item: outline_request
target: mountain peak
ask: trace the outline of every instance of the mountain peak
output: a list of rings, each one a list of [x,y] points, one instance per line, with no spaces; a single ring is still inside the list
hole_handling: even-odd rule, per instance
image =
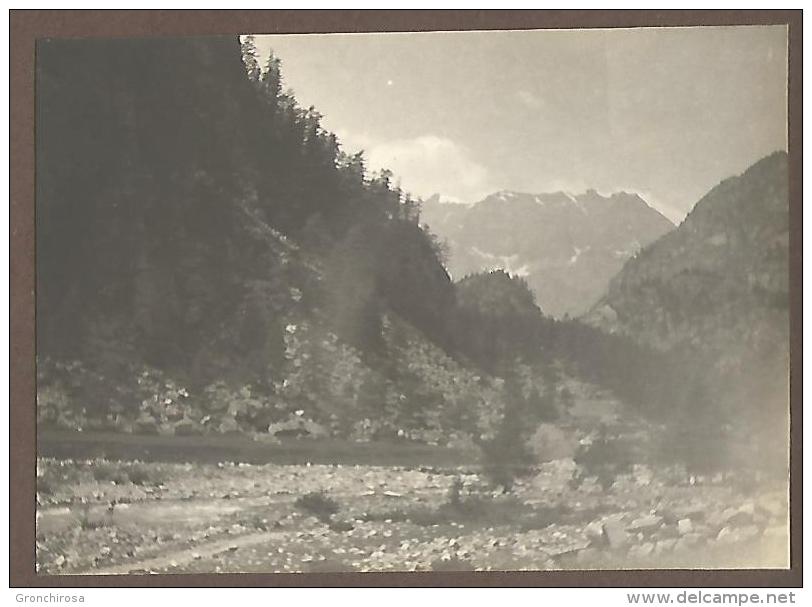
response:
[[[451,275],[458,278],[473,272],[500,269],[525,277],[543,309],[554,316],[573,315],[585,312],[607,288],[609,279],[621,268],[624,261],[634,255],[639,249],[673,228],[673,224],[647,204],[638,194],[619,191],[605,196],[592,188],[578,195],[563,191],[536,193],[501,190],[470,206],[434,204],[423,205],[423,217],[433,232],[448,242],[450,251],[447,267]]]

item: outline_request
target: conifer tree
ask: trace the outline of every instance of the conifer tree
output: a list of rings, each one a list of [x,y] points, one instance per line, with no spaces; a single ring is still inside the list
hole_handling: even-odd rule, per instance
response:
[[[255,43],[255,39],[254,35],[246,35],[241,40],[241,53],[243,62],[250,81],[255,83],[259,83],[261,75],[261,70],[259,62],[258,53]]]

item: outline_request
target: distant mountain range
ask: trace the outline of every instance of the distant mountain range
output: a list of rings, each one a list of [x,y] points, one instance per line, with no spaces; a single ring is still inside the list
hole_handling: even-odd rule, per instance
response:
[[[449,246],[447,268],[455,281],[468,274],[485,270],[502,269],[525,278],[535,294],[539,305],[545,313],[556,317],[580,315],[588,311],[606,291],[610,279],[642,248],[674,228],[672,222],[650,206],[637,194],[622,192],[604,196],[592,189],[576,196],[562,192],[533,194],[503,191],[493,194],[473,205],[443,203],[436,194],[422,204],[422,221]]]

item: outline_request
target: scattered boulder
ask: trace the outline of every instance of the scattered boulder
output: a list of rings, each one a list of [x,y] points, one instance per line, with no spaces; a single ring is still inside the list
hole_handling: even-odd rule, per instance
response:
[[[685,519],[680,519],[677,523],[677,527],[679,534],[685,536],[693,531],[693,525],[691,519],[687,518],[683,518]]]
[[[752,501],[748,501],[741,505],[738,509],[739,512],[752,516],[754,516],[756,510],[755,505]]]
[[[606,543],[606,538],[604,534],[603,524],[599,521],[593,521],[588,524],[584,530],[584,533],[594,546]]]
[[[219,425],[219,432],[223,434],[230,434],[239,433],[239,426],[234,418],[225,416]]]
[[[731,507],[726,509],[720,513],[717,513],[708,521],[712,524],[718,526],[738,526],[752,524],[754,517],[753,513],[748,511],[748,509],[743,510]]]
[[[650,467],[642,464],[635,464],[633,467],[632,478],[634,479],[634,483],[639,487],[648,487],[653,481],[654,477],[653,472]]]
[[[613,549],[620,549],[626,546],[628,538],[624,524],[619,520],[614,520],[610,519],[603,523],[603,529],[604,535],[609,546]]]
[[[635,532],[649,533],[655,531],[661,527],[663,523],[663,519],[661,516],[654,514],[650,514],[636,519],[626,528],[629,532]]]
[[[578,468],[574,461],[570,458],[563,458],[545,462],[540,465],[538,473],[528,484],[527,489],[528,497],[537,497],[542,498],[552,492],[562,493],[568,491],[570,482]]]
[[[676,525],[678,520],[683,517],[675,513],[673,510],[665,508],[658,508],[655,513],[657,515],[661,517],[664,524],[667,525]]]
[[[748,526],[736,527],[726,526],[721,529],[716,537],[717,541],[728,544],[743,542],[755,538],[759,533],[759,528],[754,525],[746,525]]]
[[[674,515],[676,518],[675,524],[680,519],[687,518],[694,522],[707,520],[707,507],[695,503],[691,503],[674,509]]]

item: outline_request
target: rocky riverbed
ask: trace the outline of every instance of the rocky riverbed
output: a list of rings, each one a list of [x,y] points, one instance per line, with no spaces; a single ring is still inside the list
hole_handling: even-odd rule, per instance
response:
[[[788,499],[781,486],[729,478],[688,479],[672,472],[636,466],[632,474],[620,476],[607,491],[591,479],[577,485],[571,482],[575,464],[570,459],[544,463],[533,476],[520,479],[511,492],[493,491],[475,468],[391,467],[336,465],[171,464],[96,460],[83,461],[40,459],[38,466],[37,566],[42,574],[464,570],[550,570],[554,569],[700,567],[786,567],[788,563]]]

